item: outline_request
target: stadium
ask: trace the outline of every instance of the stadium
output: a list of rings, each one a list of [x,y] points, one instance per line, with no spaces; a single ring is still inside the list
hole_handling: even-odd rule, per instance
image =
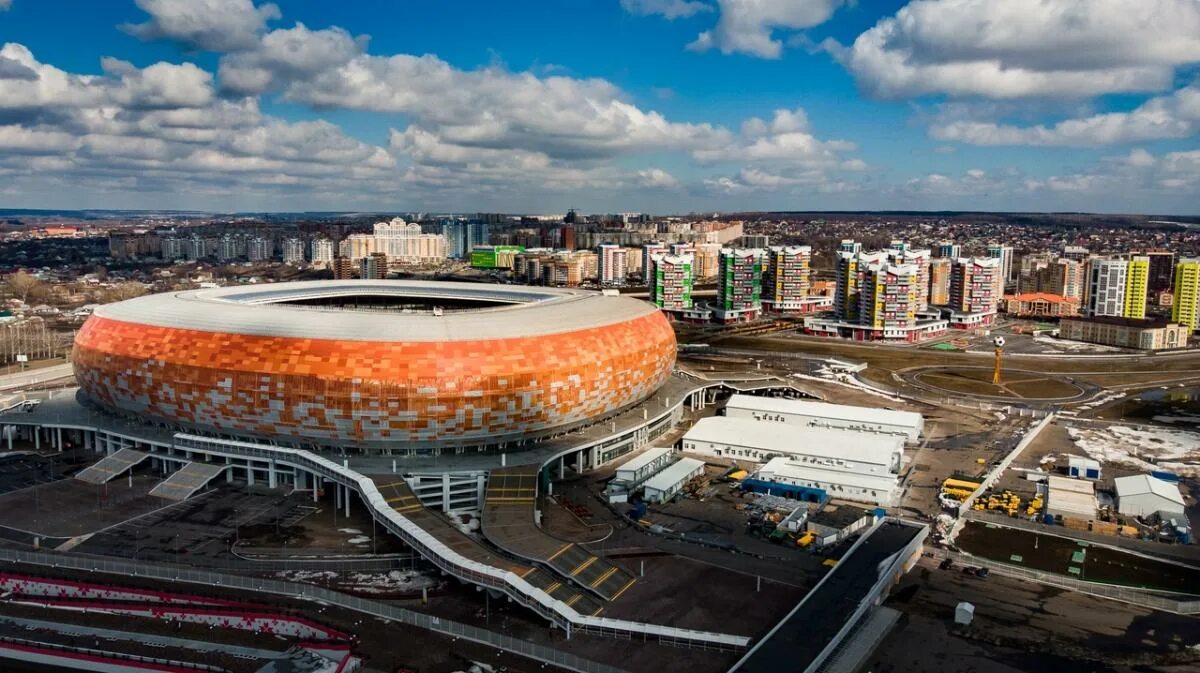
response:
[[[621,412],[654,393],[671,375],[677,348],[673,332],[663,315],[647,302],[609,294],[565,289],[409,281],[312,281],[253,287],[214,288],[152,295],[99,307],[77,334],[73,361],[84,401],[102,409],[186,430],[281,443],[303,448],[384,450],[388,452],[513,450],[530,441],[582,427]]]

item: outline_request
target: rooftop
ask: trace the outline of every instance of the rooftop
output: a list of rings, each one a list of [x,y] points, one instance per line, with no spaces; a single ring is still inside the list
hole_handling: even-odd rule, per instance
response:
[[[834,483],[845,486],[869,489],[881,489],[881,479],[889,479],[894,486],[896,475],[888,473],[880,474],[867,474],[850,471],[828,470],[820,467],[801,464],[787,457],[776,457],[767,462],[754,476],[760,479],[769,481],[773,478],[782,477],[795,480]]]
[[[637,456],[616,467],[617,471],[636,471],[641,469],[661,458],[663,455],[672,453],[673,449],[669,447],[662,447],[658,448],[650,448]]]
[[[684,457],[656,474],[645,482],[645,488],[662,491],[669,489],[688,477],[698,469],[703,467],[704,462],[696,459]]]
[[[780,413],[815,416],[857,422],[880,423],[915,428],[920,428],[923,424],[923,419],[920,413],[834,404],[823,402],[734,394],[726,405],[729,408]]]
[[[894,455],[903,451],[904,439],[902,435],[865,433],[843,430],[816,428],[729,417],[709,417],[700,419],[684,436],[684,440],[701,441],[757,449],[762,451],[825,457],[879,464],[891,464]]]
[[[1165,498],[1183,507],[1185,503],[1177,485],[1145,474],[1115,478],[1114,483],[1118,498],[1147,494],[1153,494]]]
[[[653,313],[657,308],[643,300],[572,289],[420,281],[352,280],[348,281],[313,281],[273,284],[267,287],[226,287],[156,294],[98,307],[94,315],[114,320],[180,329],[281,337],[379,341],[458,341],[524,337],[573,331],[618,323]],[[330,309],[296,304],[340,297],[416,299],[435,304],[439,301],[461,305],[474,303],[480,307],[437,315],[429,312],[410,313]]]

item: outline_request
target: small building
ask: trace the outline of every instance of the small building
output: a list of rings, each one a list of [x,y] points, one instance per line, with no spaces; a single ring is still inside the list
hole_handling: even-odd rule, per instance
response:
[[[1089,520],[1094,518],[1098,509],[1094,482],[1053,475],[1047,476],[1048,492],[1046,503],[1046,512],[1052,515],[1078,519]]]
[[[704,472],[705,462],[692,458],[683,458],[657,473],[645,482],[644,489],[645,499],[652,503],[664,503],[670,501],[682,488],[688,481]]]
[[[963,601],[956,606],[955,613],[955,624],[965,626],[969,626],[973,620],[975,610],[975,606],[971,603]]]
[[[631,487],[638,485],[664,468],[671,463],[673,456],[673,449],[669,447],[649,449],[619,466],[615,470],[614,481],[623,483]]]
[[[760,421],[771,421],[808,427],[848,430],[859,432],[899,434],[905,436],[908,441],[916,443],[923,429],[923,418],[920,413],[835,404],[815,401],[765,397],[741,394],[734,394],[725,407],[725,416],[732,418],[742,418]]]
[[[1059,334],[1060,338],[1110,346],[1144,350],[1178,349],[1187,347],[1191,330],[1188,325],[1173,323],[1165,318],[1147,318],[1141,319],[1106,316],[1087,318],[1073,317],[1060,319]]]
[[[743,489],[814,502],[822,502],[834,498],[880,506],[891,506],[895,493],[897,480],[896,475],[888,472],[874,473],[823,469],[819,466],[795,462],[794,458],[778,457],[771,460],[750,478],[743,480]]]
[[[1068,456],[1068,475],[1075,478],[1097,480],[1101,478],[1101,466],[1100,462],[1094,459],[1086,457],[1074,455]]]
[[[1185,503],[1177,484],[1164,480],[1143,474],[1123,477],[1114,480],[1117,498],[1117,510],[1121,515],[1142,517],[1152,515],[1156,513],[1183,514],[1185,510]]]
[[[883,518],[883,509],[870,510],[855,506],[827,504],[822,510],[809,516],[806,523],[806,530],[814,535],[814,543],[819,546],[828,546],[836,544],[857,532],[872,525],[877,518]]]

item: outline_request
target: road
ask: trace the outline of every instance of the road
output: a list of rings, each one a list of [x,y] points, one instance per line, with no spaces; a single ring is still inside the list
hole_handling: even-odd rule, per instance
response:
[[[0,375],[0,391],[17,389],[48,382],[70,378],[74,375],[72,363],[66,363],[48,367],[33,369],[23,372]]]

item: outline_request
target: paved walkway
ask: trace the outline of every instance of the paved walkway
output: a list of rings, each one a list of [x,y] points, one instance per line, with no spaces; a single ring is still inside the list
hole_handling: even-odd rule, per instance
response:
[[[70,378],[74,376],[73,364],[68,363],[63,364],[0,375],[0,390],[8,390],[37,385],[43,383]]]

